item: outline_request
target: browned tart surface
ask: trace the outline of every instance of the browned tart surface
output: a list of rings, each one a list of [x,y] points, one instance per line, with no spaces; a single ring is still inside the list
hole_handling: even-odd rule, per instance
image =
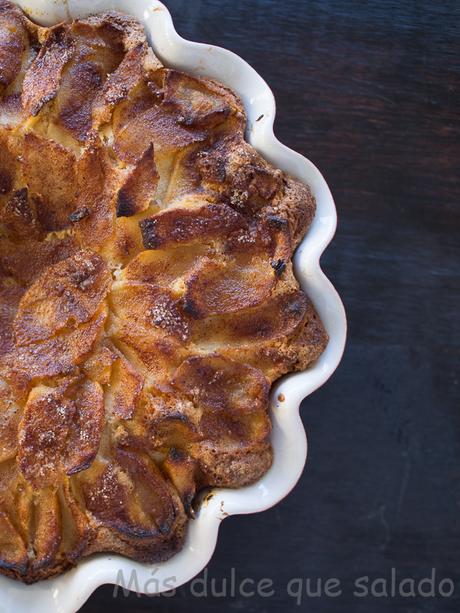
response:
[[[270,166],[244,141],[245,115],[240,101],[224,86],[163,67],[148,46],[140,23],[125,15],[110,13],[45,29],[33,24],[11,3],[0,0],[0,572],[30,582],[59,573],[92,552],[115,551],[142,561],[164,561],[180,548],[196,492],[207,486],[238,487],[258,479],[272,464],[268,394],[273,381],[287,372],[306,368],[323,350],[328,339],[314,309],[293,276],[291,257],[313,218],[315,205],[309,188]]]

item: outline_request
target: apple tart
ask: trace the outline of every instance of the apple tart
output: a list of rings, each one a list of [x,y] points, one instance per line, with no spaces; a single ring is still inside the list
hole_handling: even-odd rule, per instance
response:
[[[328,338],[313,306],[295,279],[290,258],[312,222],[316,206],[309,187],[269,165],[245,140],[245,113],[240,100],[222,84],[165,67],[149,48],[143,28],[134,18],[114,12],[44,28],[32,23],[14,4],[0,0],[0,572],[28,583],[60,573],[94,552],[116,552],[144,562],[163,561],[179,550],[199,492],[214,485],[235,488],[257,481],[271,466],[269,395],[271,384],[284,373],[307,368],[324,350]]]

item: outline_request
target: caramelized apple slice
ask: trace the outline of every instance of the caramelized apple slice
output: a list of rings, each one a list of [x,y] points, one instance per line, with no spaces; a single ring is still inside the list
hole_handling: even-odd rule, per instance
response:
[[[25,572],[27,568],[28,560],[26,544],[18,531],[14,526],[6,513],[0,508],[0,564],[3,568],[10,569],[14,569],[20,572]]]
[[[36,116],[43,106],[55,97],[60,85],[64,68],[72,56],[74,44],[66,26],[62,24],[50,29],[49,33],[36,58],[25,75],[23,86],[22,104],[27,113]]]
[[[143,41],[134,46],[126,54],[116,70],[109,75],[102,88],[95,102],[93,109],[93,116],[96,128],[110,121],[113,109],[128,98],[132,96],[135,89],[141,87],[144,77],[149,73],[158,69],[161,65],[155,57],[145,41]]]
[[[69,475],[77,473],[89,467],[93,461],[98,451],[104,424],[105,413],[104,408],[104,396],[102,388],[99,384],[91,381],[85,381],[78,389],[75,395],[75,414],[69,432],[63,464],[65,472]]]
[[[197,171],[195,161],[196,152],[200,145],[193,145],[178,152],[173,156],[162,153],[157,153],[156,157],[156,161],[163,174],[162,176],[160,171],[160,180],[155,195],[156,201],[162,209],[170,207],[180,206],[180,203],[195,198],[197,199],[202,198],[203,194],[200,187],[200,177]]]
[[[134,215],[147,209],[150,203],[158,181],[158,176],[154,160],[153,151],[153,144],[150,145],[135,164],[133,169],[129,173],[124,183],[118,192],[117,199],[117,217]]]
[[[65,399],[59,390],[40,386],[32,390],[25,406],[19,430],[19,447],[18,460],[21,471],[28,482],[36,489],[49,486],[56,482],[62,469],[62,459],[66,451],[67,439],[76,409],[75,405],[72,401]]]
[[[185,344],[190,334],[189,319],[183,310],[181,301],[175,297],[171,291],[148,284],[125,283],[114,289],[110,295],[113,312],[124,322],[129,321],[134,332],[138,328],[143,329],[148,336],[170,336]]]
[[[89,471],[83,473],[79,479],[85,505],[97,522],[115,530],[123,530],[124,526],[129,523],[130,519],[128,511],[128,500],[133,487],[129,481],[115,464],[96,460]]]
[[[90,320],[93,316],[108,292],[112,277],[100,256],[90,251],[82,250],[71,257],[48,268],[25,293],[20,302],[14,324],[16,345],[20,346],[45,340],[67,328],[71,330],[77,326]]]
[[[205,483],[233,487],[252,482],[258,478],[267,470],[271,462],[271,450],[269,441],[270,423],[267,411],[269,385],[262,372],[245,364],[240,364],[219,355],[213,355],[188,358],[177,370],[173,379],[174,385],[194,400],[194,404],[204,408],[200,421],[201,440],[193,443],[189,448],[189,452],[198,462]]]
[[[16,78],[21,68],[24,54],[29,46],[29,33],[26,26],[26,20],[21,10],[13,4],[2,0],[0,6],[0,95]]]
[[[153,461],[146,457],[127,450],[117,450],[114,460],[108,463],[96,463],[89,473],[82,475],[81,485],[86,506],[100,526],[106,527],[118,533],[122,538],[135,539],[142,538],[147,544],[147,539],[170,537],[173,526],[177,521],[177,516],[181,514],[181,510],[176,499]],[[157,552],[151,547],[151,557],[161,555],[161,548]]]
[[[224,204],[208,204],[203,206],[187,208],[172,208],[139,222],[144,242],[145,249],[154,249],[163,248],[172,244],[188,243],[197,240],[206,240],[218,237],[222,237],[245,224],[244,218],[230,207]]]
[[[287,332],[291,332],[291,336],[284,337],[280,335],[275,343],[260,341],[252,344],[247,337],[245,343],[230,344],[222,348],[221,352],[235,360],[244,361],[262,369],[269,380],[273,381],[289,371],[306,370],[321,354],[327,345],[328,336],[311,303],[308,301],[302,320],[294,327],[297,317],[294,315],[288,324]]]
[[[135,21],[128,17],[121,18],[107,14],[93,17],[66,25],[66,34],[70,39],[71,54],[60,79],[59,89],[56,93],[52,117],[54,123],[67,131],[78,141],[84,142],[92,130],[93,124],[92,114],[93,106],[109,74],[115,71],[123,59],[125,50],[142,42],[142,31]],[[122,19],[127,29],[120,27]]]
[[[19,243],[5,238],[0,237],[0,271],[4,271],[4,274],[12,277],[20,283],[26,285],[30,285],[46,268],[55,264],[73,255],[77,250],[77,246],[73,237],[68,236],[62,237],[57,237],[51,236],[47,241],[40,241],[31,239],[26,242]]]
[[[299,328],[305,319],[309,303],[307,298],[301,290],[278,293],[262,304],[258,306],[237,312],[210,317],[196,324],[194,331],[193,341],[199,344],[202,342],[205,346],[214,344],[237,350],[241,347],[252,346],[256,360],[258,351],[254,349],[254,345],[272,341],[276,339],[291,337]]]
[[[62,539],[62,523],[60,506],[58,497],[53,488],[45,488],[36,492],[34,499],[34,532],[32,535],[32,540],[34,555],[31,561],[31,567],[35,572],[54,565],[56,556]]]
[[[178,116],[178,121],[180,125],[192,127],[207,128],[214,127],[223,122],[230,114],[234,110],[239,110],[240,106],[233,95],[229,91],[207,79],[193,77],[175,70],[167,70],[165,74],[164,97],[164,106],[170,107]],[[233,109],[229,103],[233,102]]]
[[[54,484],[62,473],[72,474],[82,471],[90,466],[98,450],[104,421],[104,409],[102,388],[98,384],[87,381],[74,394],[75,400],[69,400],[60,388],[37,387],[32,390],[25,406],[19,429],[19,465],[24,476],[35,489]]]
[[[81,143],[85,142],[89,136],[93,126],[92,113],[93,105],[108,74],[115,70],[123,58],[121,44],[114,38],[113,45],[97,30],[80,23],[73,26],[70,33],[73,47],[72,55],[62,75],[59,88],[55,96],[52,120],[55,125],[65,130],[75,139]]]
[[[115,226],[113,238],[104,245],[101,252],[110,266],[119,269],[129,264],[130,261],[143,251],[142,238],[140,234],[138,225],[139,219],[138,214],[130,217],[118,217],[115,222]]]
[[[111,347],[104,344],[100,344],[95,349],[82,366],[83,373],[93,381],[97,382],[102,385],[106,385],[110,383],[111,371],[114,358],[114,352]]]
[[[200,440],[201,436],[199,429],[203,408],[196,406],[185,396],[179,396],[176,389],[162,394],[156,390],[152,390],[148,393],[145,393],[142,405],[139,412],[139,418],[134,426],[130,428],[130,432],[140,435],[147,441],[150,448],[159,449],[167,452],[172,447],[179,449],[185,449],[190,443]]]
[[[194,130],[183,127],[177,122],[177,117],[160,106],[153,106],[143,112],[134,114],[133,116],[119,132],[115,133],[115,139],[114,148],[120,158],[132,163],[141,156],[152,142],[156,151],[166,151],[170,152],[182,149],[192,144],[205,140],[207,133],[202,131]]]
[[[147,386],[152,385],[161,390],[170,391],[170,377],[172,372],[188,354],[182,343],[173,336],[166,336],[163,331],[152,326],[151,330],[138,326],[134,326],[132,322],[115,319],[112,330],[112,337],[115,343],[122,348],[123,352],[139,373],[144,376]]]
[[[121,48],[126,52],[129,52],[145,41],[145,32],[141,23],[134,17],[127,14],[112,11],[108,12],[91,15],[84,19],[80,19],[72,24],[74,33],[79,36],[86,37],[96,49],[102,48],[102,54],[109,46],[108,53],[111,54],[114,46],[117,50]]]
[[[123,470],[130,476],[135,486],[133,493],[133,507],[137,506],[151,522],[161,534],[168,534],[172,527],[177,511],[170,489],[164,480],[156,464],[147,458],[126,450],[118,449],[116,455],[116,460]]]
[[[275,272],[268,259],[263,257],[246,258],[240,257],[229,259],[222,258],[217,261],[203,259],[195,268],[186,281],[186,292],[184,296],[186,312],[197,318],[200,318],[216,314],[229,313],[256,306],[268,298],[276,282]]]
[[[123,419],[131,419],[135,412],[136,408],[143,386],[143,379],[137,372],[127,359],[118,351],[114,356],[110,381],[110,385],[106,391],[105,400],[108,414]]]
[[[5,0],[1,0],[0,5],[0,128],[4,127],[10,130],[15,129],[25,118],[25,113],[21,103],[21,89],[26,71],[38,52],[37,47],[37,39],[40,28],[28,20],[16,5]],[[18,155],[20,154],[20,145],[17,141],[15,148]]]
[[[23,105],[29,114],[37,115],[45,104],[53,100],[55,105],[50,114],[50,118],[53,122],[66,130],[77,140],[84,141],[92,128],[92,107],[108,75],[117,69],[124,57],[124,53],[131,50],[145,41],[141,27],[135,20],[127,16],[116,15],[112,13],[90,17],[85,20],[64,24],[60,24],[48,30],[46,39],[37,57],[26,74],[24,84]]]
[[[290,234],[292,238],[292,249],[295,249],[305,235],[313,220],[316,209],[316,201],[308,185],[295,180],[287,176],[283,182],[283,192],[276,204],[267,208],[274,216],[283,219],[288,223]]]
[[[130,122],[159,102],[161,98],[161,94],[158,90],[155,81],[159,74],[161,80],[162,68],[158,70],[149,71],[149,80],[143,79],[130,90],[125,90],[122,100],[114,106],[109,126],[102,126],[102,132],[104,133],[104,128],[108,128],[110,137],[116,138],[118,134],[124,130]],[[126,153],[127,159],[123,151],[118,150],[118,155],[127,161],[136,159],[136,154],[131,159],[129,150]],[[123,61],[116,72],[111,75],[104,86],[110,87],[111,79],[115,77],[115,73],[123,70]],[[96,107],[94,112],[98,113],[100,107]],[[110,138],[110,144],[116,145]],[[131,75],[134,77],[140,75]]]
[[[207,356],[194,356],[185,360],[176,371],[172,380],[175,387],[191,397],[194,403],[201,405],[212,410],[240,413],[255,413],[267,407],[269,386],[262,372],[257,369],[244,364],[240,364],[217,354],[212,354]]]
[[[60,550],[60,554],[73,564],[80,557],[87,548],[90,541],[94,536],[94,531],[90,525],[86,511],[76,491],[75,482],[75,476],[70,479],[63,480],[58,493],[61,503],[61,512],[63,529]]]
[[[20,408],[13,399],[10,388],[6,382],[0,378],[0,463],[15,457],[18,446],[18,429],[21,416],[21,412]]]
[[[69,215],[75,210],[76,182],[76,159],[74,153],[54,140],[44,138],[37,134],[30,132],[25,135],[22,168],[23,174],[30,191],[37,199],[37,216],[44,229],[51,231],[64,229],[70,225]]]
[[[97,249],[108,239],[113,235],[115,224],[115,208],[112,203],[111,184],[111,171],[107,152],[100,141],[96,140],[87,145],[78,161],[77,166],[78,185],[75,206],[70,218],[74,225],[77,238],[82,246],[91,244],[93,249]]]
[[[107,310],[104,306],[91,320],[72,331],[67,331],[44,341],[17,348],[4,356],[2,361],[10,381],[17,385],[19,391],[21,387],[26,386],[35,378],[44,378],[71,374],[85,359],[101,336],[107,316]]]
[[[172,448],[162,466],[163,469],[178,493],[184,506],[185,511],[193,517],[193,511],[192,504],[196,491],[196,478],[198,463],[185,452],[174,448]]]
[[[195,242],[194,244],[178,247],[173,250],[148,250],[144,251],[134,258],[122,272],[120,278],[124,281],[131,281],[139,283],[143,283],[166,288],[171,287],[178,278],[184,276],[194,264],[202,257],[211,250],[205,246]]]

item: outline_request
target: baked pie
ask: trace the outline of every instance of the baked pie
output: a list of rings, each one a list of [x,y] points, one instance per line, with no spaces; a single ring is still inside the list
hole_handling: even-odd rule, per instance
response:
[[[287,372],[306,368],[322,353],[328,338],[314,308],[293,275],[291,257],[314,217],[315,203],[309,187],[269,165],[245,140],[245,112],[239,99],[224,85],[167,68],[154,56],[140,24],[129,16],[112,12],[46,28],[33,24],[13,3],[0,0],[0,572],[29,583],[60,573],[93,552],[117,552],[144,562],[163,561],[182,546],[188,518],[193,517],[197,493],[210,486],[240,487],[258,480],[271,466],[269,393],[272,382]]]

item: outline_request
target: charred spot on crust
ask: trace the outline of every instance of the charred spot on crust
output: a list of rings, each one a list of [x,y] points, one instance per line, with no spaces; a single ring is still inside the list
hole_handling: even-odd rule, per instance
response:
[[[81,207],[69,215],[69,219],[72,223],[76,223],[89,216],[90,213],[88,208],[86,207]]]
[[[147,249],[157,249],[161,244],[161,240],[156,234],[157,219],[144,219],[139,224],[142,235],[144,248]]]
[[[283,259],[279,259],[275,261],[271,261],[270,264],[275,271],[275,272],[279,278],[286,269],[286,263]]]
[[[200,311],[197,307],[193,299],[189,297],[185,297],[183,301],[183,305],[184,312],[194,319],[196,319],[200,318]]]
[[[116,211],[117,217],[128,217],[134,215],[136,211],[133,201],[127,192],[123,189],[119,192],[117,200]]]
[[[267,215],[267,220],[270,226],[275,229],[280,230],[286,229],[288,227],[288,223],[286,219],[283,218],[276,215],[270,214],[271,215]]]

